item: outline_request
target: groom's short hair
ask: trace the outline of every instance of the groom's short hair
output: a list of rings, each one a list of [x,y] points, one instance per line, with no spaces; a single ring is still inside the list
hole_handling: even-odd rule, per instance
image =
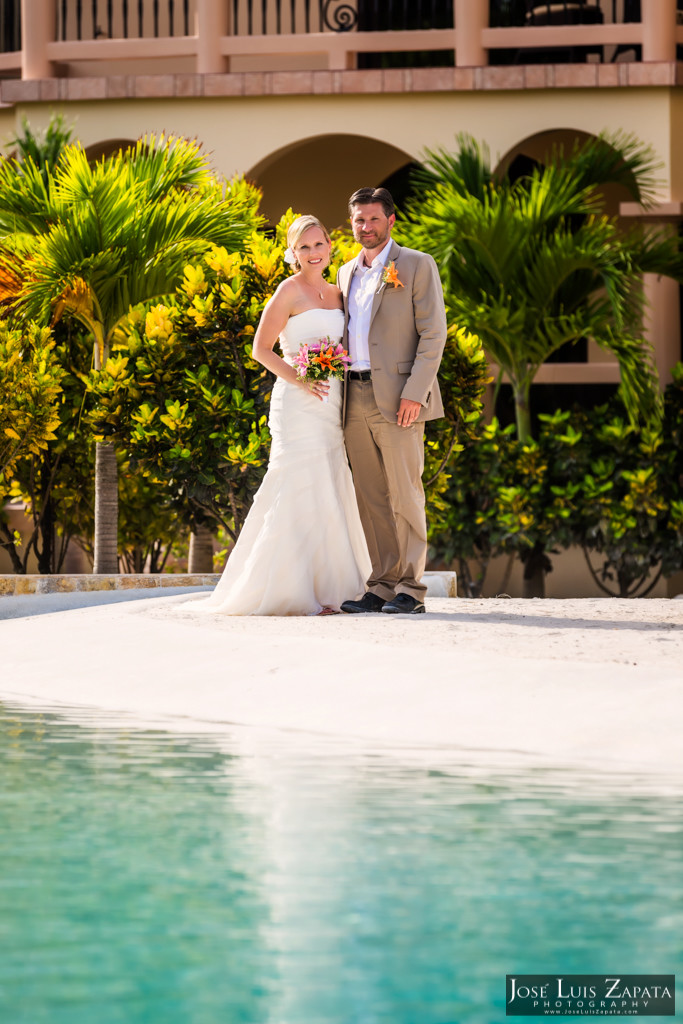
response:
[[[372,203],[380,203],[387,217],[395,214],[395,208],[393,199],[390,193],[387,189],[379,187],[364,187],[357,190],[352,195],[349,200],[349,212],[353,216],[353,208],[357,205],[364,205]]]

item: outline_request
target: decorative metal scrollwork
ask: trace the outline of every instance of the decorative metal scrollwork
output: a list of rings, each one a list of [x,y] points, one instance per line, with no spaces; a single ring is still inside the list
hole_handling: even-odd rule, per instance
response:
[[[331,8],[340,1],[338,0],[326,0],[323,9],[323,20],[324,26],[334,32],[347,32],[356,28],[358,21],[358,12],[350,3],[343,3],[332,12]]]

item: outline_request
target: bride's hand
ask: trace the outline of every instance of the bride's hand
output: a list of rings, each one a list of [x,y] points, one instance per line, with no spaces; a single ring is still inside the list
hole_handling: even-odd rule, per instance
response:
[[[315,397],[322,401],[329,395],[329,384],[327,381],[319,380],[312,380],[300,379],[301,385]]]

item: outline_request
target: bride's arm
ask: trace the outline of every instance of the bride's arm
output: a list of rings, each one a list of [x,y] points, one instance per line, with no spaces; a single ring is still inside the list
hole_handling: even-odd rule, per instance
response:
[[[265,307],[254,338],[253,349],[253,357],[271,372],[289,382],[303,387],[322,400],[329,390],[329,386],[323,381],[303,381],[297,374],[294,368],[274,351],[274,345],[289,319],[291,306],[290,290],[281,285]]]

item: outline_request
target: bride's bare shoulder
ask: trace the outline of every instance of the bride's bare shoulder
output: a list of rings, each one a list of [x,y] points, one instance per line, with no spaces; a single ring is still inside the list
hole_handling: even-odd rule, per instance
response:
[[[290,295],[298,295],[301,289],[301,284],[297,275],[286,278],[283,282],[281,282],[276,290],[275,294]]]
[[[289,314],[294,306],[300,301],[301,288],[295,278],[288,278],[280,283],[268,302],[267,307],[272,308],[276,308]]]
[[[300,282],[297,275],[288,278],[281,282],[272,297],[282,303],[289,303],[294,306],[300,301],[301,297],[304,293]]]

